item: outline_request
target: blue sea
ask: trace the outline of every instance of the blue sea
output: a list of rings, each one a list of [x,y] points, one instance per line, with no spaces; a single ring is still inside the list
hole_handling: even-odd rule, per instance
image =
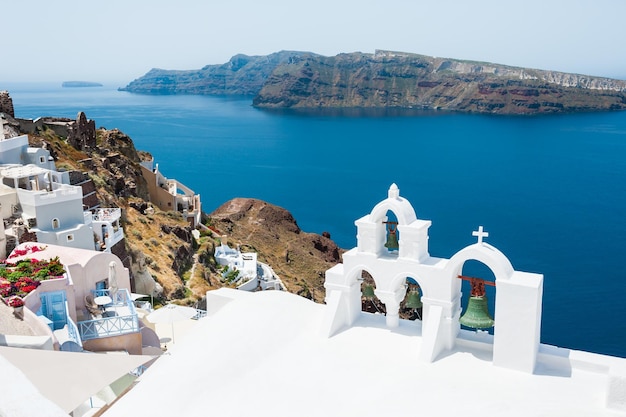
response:
[[[374,205],[386,198],[389,186],[396,182],[402,195],[412,203],[419,218],[431,220],[429,247],[431,256],[448,258],[477,239],[471,235],[481,224],[490,236],[485,240],[502,251],[517,270],[544,274],[542,343],[626,357],[626,269],[622,263],[626,256],[626,112],[594,113],[518,117],[395,110],[262,110],[251,107],[251,97],[148,96],[116,91],[117,85],[100,88],[62,88],[58,85],[1,85],[0,89],[10,90],[17,117],[61,116],[74,118],[81,110],[99,126],[120,129],[132,138],[137,148],[152,153],[165,175],[179,180],[201,195],[204,211],[209,213],[233,197],[255,197],[289,209],[305,232],[327,233],[344,249],[356,246],[355,220],[370,212]]]

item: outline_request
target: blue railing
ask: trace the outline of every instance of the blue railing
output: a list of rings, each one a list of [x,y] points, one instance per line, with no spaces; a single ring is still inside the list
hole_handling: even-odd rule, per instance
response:
[[[68,337],[82,348],[82,341],[81,339],[79,330],[77,326],[73,321],[68,312],[67,317],[67,329]],[[66,304],[67,305],[67,301]],[[66,307],[67,310],[67,306]]]
[[[111,336],[137,332],[139,331],[138,317],[135,313],[134,315],[107,317],[100,319],[91,320],[79,322],[78,325],[79,330],[82,340],[88,340]]]

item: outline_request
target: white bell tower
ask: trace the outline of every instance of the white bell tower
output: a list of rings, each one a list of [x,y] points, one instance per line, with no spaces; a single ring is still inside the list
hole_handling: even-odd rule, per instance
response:
[[[457,252],[451,259],[430,257],[428,246],[428,230],[432,221],[418,219],[412,205],[401,196],[397,186],[392,183],[386,199],[377,204],[372,211],[355,222],[357,229],[357,246],[343,254],[343,262],[328,270],[325,281],[327,310],[322,332],[329,337],[353,325],[365,312],[361,312],[361,276],[365,272],[372,276],[375,284],[374,293],[385,306],[387,327],[394,328],[400,324],[399,311],[400,305],[406,294],[406,283],[408,278],[418,283],[422,291],[423,315],[420,331],[422,342],[416,357],[429,362],[436,360],[441,353],[454,347],[460,330],[461,300],[461,275],[464,263],[471,260],[482,262],[492,271],[496,279],[495,327],[492,345],[494,365],[529,372],[534,370],[539,345],[543,275],[515,271],[507,258],[498,250],[483,240],[489,236],[482,227],[472,233],[479,241]],[[397,218],[398,250],[391,250],[385,246],[389,211]]]

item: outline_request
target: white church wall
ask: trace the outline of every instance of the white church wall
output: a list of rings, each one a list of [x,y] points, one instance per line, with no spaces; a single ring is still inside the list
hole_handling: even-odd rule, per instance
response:
[[[379,224],[371,222],[368,215],[356,221],[355,224],[357,227],[357,247],[359,252],[375,254],[377,255],[381,253],[381,242],[384,238],[385,230],[384,224]]]
[[[325,301],[330,312],[326,317],[322,327],[322,333],[329,337],[335,334],[344,328],[351,326],[356,320],[361,313],[361,295],[360,282],[355,278],[346,283],[343,264],[339,264],[326,271],[325,277],[326,277],[325,283],[326,293]]]
[[[400,224],[398,226],[399,238],[399,258],[408,258],[422,261],[427,259],[429,257],[428,246],[428,229],[431,225],[431,221],[417,220],[408,225]]]
[[[609,380],[606,401],[607,408],[624,411],[626,410],[626,365],[622,364],[615,364],[610,367],[609,374]]]
[[[538,274],[515,272],[510,279],[497,280],[497,291],[495,311],[496,323],[494,333],[494,344],[493,363],[497,366],[532,373],[535,367],[540,340],[541,312],[541,305],[543,276]]]

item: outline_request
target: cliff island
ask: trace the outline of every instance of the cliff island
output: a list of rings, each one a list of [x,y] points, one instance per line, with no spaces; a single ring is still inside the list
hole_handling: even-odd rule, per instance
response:
[[[265,56],[235,55],[227,64],[206,66],[199,70],[179,71],[154,69],[119,90],[148,94],[233,94],[254,96],[252,105],[263,108],[404,108],[502,114],[528,114],[591,111],[626,110],[626,81],[607,78],[478,62],[428,56],[401,52],[377,51],[373,54],[356,52],[327,57],[308,52],[282,51]]]

